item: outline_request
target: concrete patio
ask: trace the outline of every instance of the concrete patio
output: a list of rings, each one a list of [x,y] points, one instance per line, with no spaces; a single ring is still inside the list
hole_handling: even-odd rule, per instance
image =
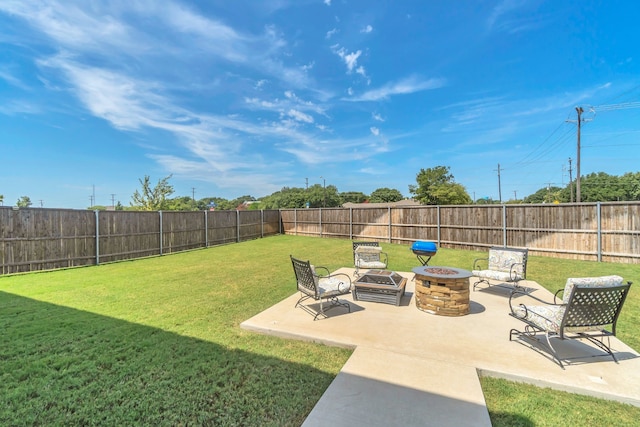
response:
[[[509,341],[510,328],[522,329],[524,324],[509,316],[509,290],[497,287],[471,292],[470,314],[458,317],[437,316],[418,310],[415,305],[413,273],[400,273],[409,280],[400,306],[372,302],[354,301],[350,295],[341,298],[351,303],[351,314],[341,307],[330,310],[328,318],[313,321],[313,317],[302,309],[293,307],[300,296],[298,292],[241,324],[242,328],[262,333],[356,349],[305,421],[304,426],[385,426],[392,425],[415,426],[491,426],[478,375],[488,375],[622,402],[640,406],[640,354],[615,338],[610,341],[619,363],[615,363],[610,356],[590,357],[604,353],[585,342],[574,340],[553,342],[567,366],[564,370],[550,358],[517,341]],[[551,300],[553,296],[534,281],[522,281],[521,285],[531,288],[536,296]],[[354,269],[343,268],[337,271],[352,276]]]

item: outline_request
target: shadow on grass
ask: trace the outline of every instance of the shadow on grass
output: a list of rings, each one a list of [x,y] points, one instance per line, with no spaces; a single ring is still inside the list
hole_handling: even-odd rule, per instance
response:
[[[300,425],[334,377],[308,366],[223,347],[217,344],[153,328],[87,312],[0,292],[0,322],[2,329],[0,350],[0,425],[275,425]]]

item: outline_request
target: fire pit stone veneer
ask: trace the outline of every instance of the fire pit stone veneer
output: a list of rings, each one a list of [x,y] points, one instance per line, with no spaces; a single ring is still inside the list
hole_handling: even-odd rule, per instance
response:
[[[416,307],[421,310],[433,314],[447,316],[462,316],[468,314],[470,302],[469,295],[469,278],[472,272],[452,267],[432,266],[414,267],[415,279],[415,295]]]

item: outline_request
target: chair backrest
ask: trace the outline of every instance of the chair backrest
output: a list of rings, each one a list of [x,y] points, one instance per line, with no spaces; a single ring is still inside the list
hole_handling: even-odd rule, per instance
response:
[[[316,277],[313,272],[313,267],[310,263],[310,261],[305,261],[297,259],[292,256],[290,256],[296,278],[298,290],[317,299],[319,296],[319,292]]]
[[[567,305],[572,291],[575,286],[579,286],[583,288],[596,288],[616,286],[623,284],[623,277],[616,275],[610,275],[608,276],[591,277],[573,278],[568,278],[563,293],[563,303]]]
[[[357,248],[361,246],[366,247],[379,247],[379,243],[374,241],[354,241],[353,244],[353,251],[354,263],[356,263],[357,259],[357,254],[356,252]]]
[[[615,336],[616,323],[621,310],[628,293],[631,283],[624,284],[619,283],[613,284],[593,287],[595,286],[574,285],[571,289],[563,318],[560,327],[562,332],[566,328],[569,330],[586,330],[590,328],[612,325],[612,332]]]
[[[526,278],[526,267],[528,255],[528,249],[497,247],[492,247],[489,252],[488,269],[493,271],[510,272],[513,265],[515,273],[517,273],[522,279]]]

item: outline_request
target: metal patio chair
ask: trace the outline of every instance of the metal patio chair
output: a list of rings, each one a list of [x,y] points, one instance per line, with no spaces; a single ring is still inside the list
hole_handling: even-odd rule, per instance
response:
[[[472,271],[473,276],[479,278],[473,285],[474,292],[477,286],[483,283],[489,286],[495,286],[506,287],[510,289],[524,290],[519,285],[519,281],[526,279],[528,253],[528,249],[513,248],[507,247],[491,247],[487,257],[474,260]],[[495,284],[491,283],[490,280],[498,281],[501,283]],[[486,264],[486,269],[481,267]]]
[[[349,303],[338,299],[339,296],[350,293],[352,285],[350,277],[346,274],[340,273],[334,274],[330,274],[326,267],[314,266],[310,264],[310,261],[303,261],[290,256],[295,274],[297,285],[297,289],[301,292],[301,296],[294,307],[301,307],[311,314],[314,314],[314,321],[320,316],[326,317],[326,311],[339,306],[345,307],[350,313],[351,307]],[[314,309],[311,305],[303,305],[302,302],[308,299],[312,299],[319,302],[319,310]]]
[[[632,282],[624,284],[621,276],[604,276],[587,278],[569,278],[564,289],[560,289],[555,293],[553,303],[546,302],[522,290],[514,290],[509,299],[510,315],[525,323],[524,330],[510,329],[510,340],[517,337],[537,343],[550,352],[553,359],[564,369],[563,361],[551,342],[551,338],[564,339],[583,339],[592,343],[612,357],[617,364],[617,359],[610,346],[610,337],[616,335],[616,323]],[[544,305],[513,304],[514,299],[524,295]],[[545,342],[538,338],[538,334],[544,334]],[[558,298],[562,292],[562,301]],[[531,348],[539,351],[535,346]]]
[[[357,278],[360,274],[358,269],[379,269],[383,270],[387,268],[388,262],[388,257],[387,253],[383,252],[378,242],[368,241],[353,241],[353,251],[355,271],[354,274]]]

